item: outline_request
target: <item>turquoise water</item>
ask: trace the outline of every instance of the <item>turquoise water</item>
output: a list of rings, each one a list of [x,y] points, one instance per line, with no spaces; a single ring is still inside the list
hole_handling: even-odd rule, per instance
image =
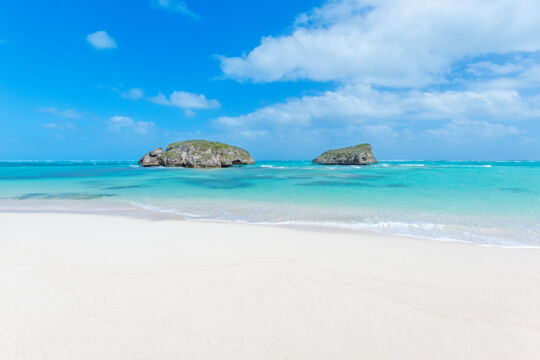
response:
[[[509,161],[497,162],[386,161],[370,166],[330,166],[314,165],[309,162],[261,162],[252,166],[207,170],[176,168],[140,168],[133,162],[112,162],[0,162],[0,211],[79,211],[128,214],[145,216],[237,221],[277,224],[299,224],[388,233],[505,246],[540,246],[540,162]]]

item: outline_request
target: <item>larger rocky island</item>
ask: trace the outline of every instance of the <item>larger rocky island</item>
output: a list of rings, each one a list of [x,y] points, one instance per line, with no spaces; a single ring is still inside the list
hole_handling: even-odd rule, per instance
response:
[[[344,148],[336,149],[327,151],[315,158],[312,162],[315,163],[327,165],[365,165],[378,163],[373,154],[371,145],[366,143]]]
[[[253,159],[247,151],[241,148],[222,143],[203,140],[189,140],[170,144],[165,151],[160,147],[153,150],[144,155],[139,161],[139,165],[146,167],[160,166],[171,167],[204,168],[220,168],[229,167],[233,165],[246,165],[255,163]]]

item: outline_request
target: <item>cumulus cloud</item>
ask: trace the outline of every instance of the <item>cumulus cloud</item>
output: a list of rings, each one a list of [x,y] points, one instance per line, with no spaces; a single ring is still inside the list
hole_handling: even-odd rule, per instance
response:
[[[106,31],[101,30],[90,34],[86,37],[87,42],[91,44],[94,48],[99,50],[106,49],[114,49],[118,47],[114,39],[108,35]]]
[[[540,108],[530,99],[524,99],[516,90],[496,90],[479,92],[471,91],[457,91],[425,92],[416,90],[400,91],[386,91],[375,89],[366,85],[347,85],[337,90],[329,91],[319,95],[290,99],[285,102],[264,107],[250,113],[235,117],[220,117],[215,120],[217,124],[229,127],[272,126],[310,126],[314,123],[341,124],[388,120],[423,120],[427,121],[448,119],[481,118],[499,121],[526,119],[540,117]]]
[[[47,107],[39,109],[39,111],[66,118],[75,119],[80,119],[84,117],[81,114],[76,111],[72,109],[60,110],[54,107]]]
[[[199,15],[190,10],[185,2],[180,0],[152,0],[152,5],[158,8],[164,9],[177,12],[195,19],[199,19]]]
[[[138,88],[135,88],[131,89],[127,90],[129,91],[121,92],[121,96],[124,98],[134,100],[138,100],[144,97],[144,93],[142,89]]]
[[[124,116],[113,116],[106,122],[110,131],[118,132],[125,129],[133,131],[139,134],[146,134],[151,128],[155,126],[154,122],[136,121],[130,117]]]
[[[220,103],[216,100],[207,99],[203,94],[195,94],[182,91],[174,91],[171,95],[169,99],[172,104],[181,108],[186,109],[208,109],[220,107]]]
[[[399,133],[387,125],[365,125],[361,130],[363,135],[371,139],[378,139],[383,140],[394,139],[399,137]]]
[[[521,132],[516,126],[506,125],[484,121],[466,120],[461,119],[459,120],[454,120],[446,124],[439,129],[429,130],[427,132],[436,136],[439,137],[454,141],[460,141],[465,138],[465,139],[473,137],[482,138],[495,139],[508,136],[520,134]]]
[[[404,143],[413,142],[415,148],[421,148],[426,141],[432,141],[436,144],[463,142],[476,143],[480,139],[491,141],[510,136],[525,135],[527,124],[540,119],[540,97],[524,97],[514,90],[455,91],[385,90],[376,89],[366,85],[348,85],[335,90],[316,95],[293,98],[281,103],[270,105],[240,116],[224,116],[214,119],[214,125],[221,131],[246,140],[261,139],[271,135],[274,140],[283,143],[284,147],[300,143],[328,144],[326,146],[339,146],[351,143],[368,141],[382,143],[397,141]]]
[[[186,116],[194,116],[194,110],[200,110],[218,108],[222,105],[216,100],[212,99],[208,99],[202,94],[196,94],[183,91],[174,91],[168,98],[161,93],[149,99],[151,101],[159,105],[174,106],[184,110]]]
[[[504,89],[523,90],[532,89],[540,87],[540,63],[530,61],[519,61],[500,64],[485,63],[478,67],[472,63],[472,69],[468,66],[468,71],[473,73],[479,77],[480,81],[474,79],[469,82],[468,87],[475,89]]]
[[[523,64],[510,63],[498,64],[488,61],[483,61],[467,65],[467,70],[468,72],[478,76],[487,75],[505,75],[513,73],[521,72],[525,70]]]
[[[427,2],[422,0],[333,0],[320,7],[298,17],[293,32],[282,36],[267,36],[262,39],[260,45],[242,56],[221,58],[221,68],[226,76],[260,82],[305,79],[320,81],[350,82],[384,86],[417,87],[442,80],[452,63],[465,57],[473,57],[488,53],[503,53],[525,51],[535,51],[540,49],[540,24],[537,20],[540,15],[540,4],[535,0],[510,1],[506,0],[493,1],[479,0],[458,1],[452,0],[439,0]]]
[[[156,104],[170,106],[172,105],[167,97],[161,93],[153,97],[149,98],[150,101]]]
[[[253,138],[270,135],[276,140],[308,142],[308,138],[320,142],[329,139],[398,139],[402,141],[430,140],[437,144],[462,140],[473,143],[477,139],[498,139],[502,137],[523,136],[540,117],[540,23],[536,20],[540,13],[540,5],[537,1],[437,0],[427,2],[422,0],[329,0],[319,7],[297,17],[290,32],[284,35],[263,37],[258,46],[239,56],[219,58],[223,76],[243,81],[263,82],[307,80],[327,83],[329,90],[289,99],[239,115],[217,117],[212,123],[222,131]]]

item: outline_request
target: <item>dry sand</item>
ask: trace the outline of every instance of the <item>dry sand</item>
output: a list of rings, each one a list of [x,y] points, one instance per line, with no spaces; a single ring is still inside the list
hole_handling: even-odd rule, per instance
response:
[[[0,359],[318,359],[487,359],[540,359],[540,249],[509,249],[368,234],[325,232],[253,225],[180,221],[155,221],[111,216],[56,214],[0,214]]]

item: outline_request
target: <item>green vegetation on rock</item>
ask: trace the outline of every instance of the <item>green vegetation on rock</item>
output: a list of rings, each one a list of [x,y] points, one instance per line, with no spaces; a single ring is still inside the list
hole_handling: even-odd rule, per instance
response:
[[[316,163],[328,165],[364,165],[378,163],[372,152],[371,144],[365,143],[354,146],[331,150],[325,152],[313,160],[313,163]]]
[[[204,140],[187,140],[185,141],[177,142],[169,144],[166,149],[168,151],[172,149],[184,146],[192,146],[206,149],[217,150],[221,150],[233,148],[243,150],[243,149],[230,145],[222,143]]]
[[[228,167],[234,165],[242,165],[253,164],[254,161],[248,152],[244,149],[226,144],[204,140],[188,140],[170,144],[164,153],[161,148],[156,149],[144,155],[139,162],[140,165],[147,166],[187,167],[194,168],[213,168]]]

